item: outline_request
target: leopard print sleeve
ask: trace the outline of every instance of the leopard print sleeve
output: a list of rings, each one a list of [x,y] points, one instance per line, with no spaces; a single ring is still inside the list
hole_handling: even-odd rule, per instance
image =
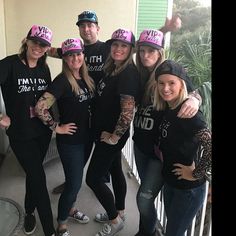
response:
[[[202,155],[201,155],[200,159],[196,165],[196,168],[194,169],[192,174],[194,178],[199,179],[205,177],[210,171],[211,173],[212,157],[212,150],[211,133],[209,129],[205,128],[197,132],[196,136],[198,139],[203,149]]]

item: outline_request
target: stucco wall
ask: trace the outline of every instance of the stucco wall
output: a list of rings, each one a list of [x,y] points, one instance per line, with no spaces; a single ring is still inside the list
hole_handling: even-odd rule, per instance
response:
[[[128,28],[134,31],[135,30],[136,8],[136,0],[122,0],[118,1],[110,0],[68,0],[64,1],[58,0],[25,0],[21,1],[17,0],[4,0],[4,4],[6,33],[6,51],[7,55],[17,53],[19,49],[21,40],[25,37],[28,31],[33,24],[39,24],[48,26],[53,32],[53,41],[52,46],[58,47],[64,39],[71,37],[79,37],[78,27],[76,25],[78,14],[85,10],[93,10],[97,13],[101,29],[99,35],[100,40],[105,40],[109,38],[114,30],[120,27]],[[49,58],[48,62],[51,70],[53,78],[61,69],[61,60]]]
[[[5,33],[5,29],[4,12],[4,1],[2,0],[0,0],[0,46],[1,44],[0,49],[0,58],[3,58],[6,54],[6,50]]]
[[[6,56],[6,49],[5,34],[5,30],[4,13],[4,1],[2,0],[0,0],[0,46],[0,58],[2,58]],[[5,133],[5,130],[1,129],[0,130],[0,154],[5,154],[7,150],[8,146],[8,139]],[[4,107],[3,98],[2,100],[1,89],[0,91],[0,112],[4,112],[5,111]]]

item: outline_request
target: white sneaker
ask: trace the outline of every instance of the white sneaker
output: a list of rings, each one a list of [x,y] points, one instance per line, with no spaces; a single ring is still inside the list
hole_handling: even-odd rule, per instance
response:
[[[70,236],[70,234],[68,230],[66,228],[65,230],[59,231],[57,231],[57,236]]]
[[[95,236],[113,236],[115,235],[124,228],[124,222],[120,217],[116,218],[118,219],[118,223],[114,224],[112,223],[104,224],[102,230],[98,232]]]
[[[69,217],[77,221],[82,224],[84,224],[88,223],[90,219],[89,218],[88,216],[87,216],[83,213],[77,210],[73,213],[74,214],[69,216]]]

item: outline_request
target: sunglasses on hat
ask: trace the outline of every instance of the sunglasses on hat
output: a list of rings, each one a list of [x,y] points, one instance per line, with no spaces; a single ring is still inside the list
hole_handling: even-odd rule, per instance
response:
[[[31,39],[32,43],[35,45],[37,45],[43,48],[47,47],[48,45],[37,40],[33,39]]]

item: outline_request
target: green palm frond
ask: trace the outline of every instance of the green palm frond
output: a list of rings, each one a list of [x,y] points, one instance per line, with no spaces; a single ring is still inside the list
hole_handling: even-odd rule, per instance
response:
[[[211,84],[212,78],[212,67],[211,63],[212,59],[211,57],[212,53],[211,42],[211,30],[199,33],[193,34],[182,42],[180,47],[176,48],[172,48],[167,50],[167,58],[172,59],[176,61],[181,63],[186,69],[190,78],[191,78],[194,86],[198,91],[202,98],[202,104],[200,108],[204,115],[209,128],[211,129],[212,113],[212,88]]]
[[[202,98],[202,104],[200,108],[203,113],[203,114],[205,118],[209,128],[211,129],[212,117],[212,98],[211,100],[212,94],[212,85],[210,81],[206,81],[199,87],[198,87],[197,91],[198,91]]]

